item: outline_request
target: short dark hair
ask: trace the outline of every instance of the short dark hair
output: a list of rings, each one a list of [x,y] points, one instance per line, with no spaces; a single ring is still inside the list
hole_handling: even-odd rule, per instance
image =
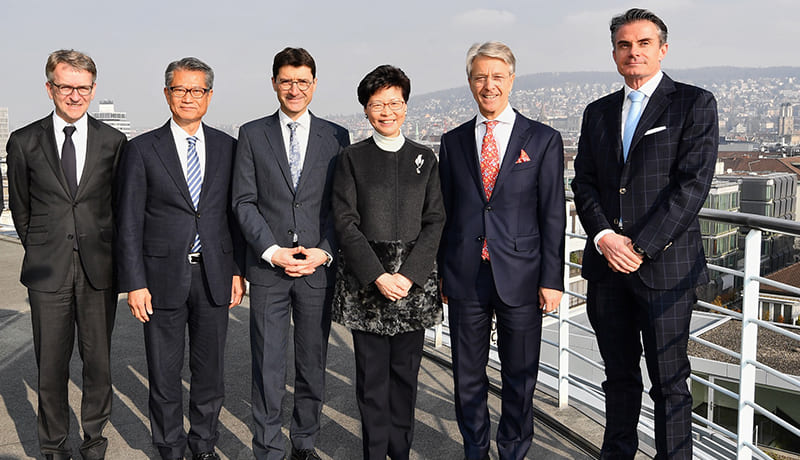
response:
[[[187,57],[174,61],[169,64],[165,72],[165,87],[169,87],[173,80],[175,70],[194,71],[202,71],[205,75],[205,83],[207,88],[209,89],[213,88],[214,74],[212,68],[202,61],[197,58],[191,57]]]
[[[47,81],[53,83],[54,71],[58,64],[64,63],[76,69],[89,72],[92,76],[92,82],[95,82],[97,74],[96,66],[93,60],[86,54],[72,49],[63,49],[52,52],[48,57],[45,70]]]
[[[410,80],[404,72],[399,68],[389,65],[381,65],[370,72],[362,79],[358,86],[357,91],[358,99],[362,106],[366,107],[369,100],[372,95],[383,88],[398,87],[401,89],[404,101],[407,102],[410,96],[411,86]]]
[[[649,10],[637,8],[633,8],[620,15],[613,17],[610,23],[610,27],[612,46],[615,46],[616,33],[621,26],[638,21],[651,21],[659,30],[660,45],[667,43],[667,38],[668,32],[667,27],[661,19]]]
[[[298,67],[306,66],[310,68],[313,78],[316,78],[316,66],[313,57],[303,48],[298,48],[286,47],[275,55],[272,68],[272,75],[273,79],[277,77],[280,69],[285,66]]]

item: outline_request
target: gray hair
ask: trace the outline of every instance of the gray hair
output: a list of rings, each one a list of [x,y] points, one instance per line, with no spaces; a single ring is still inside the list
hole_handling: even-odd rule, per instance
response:
[[[81,52],[70,49],[63,49],[52,52],[48,57],[45,70],[47,80],[52,83],[56,66],[62,62],[74,68],[91,73],[93,83],[95,82],[97,74],[96,66],[93,60],[87,55]]]
[[[212,68],[202,61],[193,57],[186,57],[179,60],[171,62],[168,66],[165,72],[165,86],[169,87],[171,84],[176,70],[191,71],[201,71],[205,73],[205,83],[207,88],[209,89],[213,88],[214,74]]]
[[[466,69],[468,78],[471,77],[472,64],[476,57],[481,56],[503,60],[509,67],[510,73],[514,75],[516,59],[510,48],[502,42],[492,41],[494,42],[477,43],[473,44],[468,51],[466,61]]]
[[[636,8],[633,8],[620,15],[613,17],[610,23],[610,27],[612,46],[615,46],[616,34],[619,28],[627,24],[639,21],[650,21],[658,28],[659,32],[660,45],[667,43],[667,38],[668,32],[667,27],[661,19],[649,10]]]

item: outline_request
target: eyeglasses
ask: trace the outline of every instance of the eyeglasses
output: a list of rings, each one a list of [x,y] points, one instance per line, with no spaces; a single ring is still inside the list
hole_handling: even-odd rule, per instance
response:
[[[94,86],[93,85],[81,86],[76,87],[67,85],[60,85],[55,83],[51,81],[50,83],[51,87],[57,88],[57,91],[60,95],[67,96],[71,95],[76,90],[80,96],[86,96],[90,95]]]
[[[281,79],[277,81],[277,83],[279,88],[285,91],[287,91],[291,89],[293,85],[296,85],[299,90],[304,92],[310,88],[313,82],[304,79],[300,80],[291,80]]]
[[[202,98],[209,90],[208,88],[191,88],[189,89],[182,87],[173,86],[168,88],[171,93],[174,97],[181,98],[185,97],[188,92],[193,98],[198,99]]]
[[[473,83],[478,86],[485,86],[490,79],[495,85],[501,86],[505,83],[506,79],[510,77],[510,74],[508,77],[504,75],[493,75],[489,76],[485,75],[478,75],[472,78]]]
[[[384,103],[379,101],[370,103],[366,106],[371,112],[376,113],[382,112],[384,109],[384,107],[388,107],[391,111],[396,112],[402,110],[405,105],[405,102],[400,100],[394,100]]]

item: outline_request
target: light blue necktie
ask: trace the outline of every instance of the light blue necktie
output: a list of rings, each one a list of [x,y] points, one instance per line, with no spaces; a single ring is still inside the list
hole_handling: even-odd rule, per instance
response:
[[[625,123],[623,141],[623,155],[624,161],[627,161],[629,151],[633,136],[642,113],[642,102],[645,96],[642,92],[636,91],[631,91],[628,96],[631,101],[631,105]]]
[[[187,183],[194,208],[198,210],[199,201],[202,185],[202,177],[199,158],[196,148],[197,137],[193,136],[187,138],[188,144],[187,167]],[[199,235],[197,233],[190,252],[200,252],[202,248]]]
[[[300,145],[296,130],[299,125],[297,122],[291,122],[287,125],[290,129],[290,142],[289,163],[293,186],[296,190],[301,172]]]

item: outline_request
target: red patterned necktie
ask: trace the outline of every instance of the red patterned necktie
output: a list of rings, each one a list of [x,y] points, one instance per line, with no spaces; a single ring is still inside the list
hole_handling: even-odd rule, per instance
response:
[[[481,173],[485,194],[488,201],[491,197],[499,170],[500,165],[498,148],[494,137],[493,130],[499,121],[485,121],[486,128],[486,132],[483,138],[480,157]],[[484,238],[481,256],[485,260],[490,260],[486,238]]]

